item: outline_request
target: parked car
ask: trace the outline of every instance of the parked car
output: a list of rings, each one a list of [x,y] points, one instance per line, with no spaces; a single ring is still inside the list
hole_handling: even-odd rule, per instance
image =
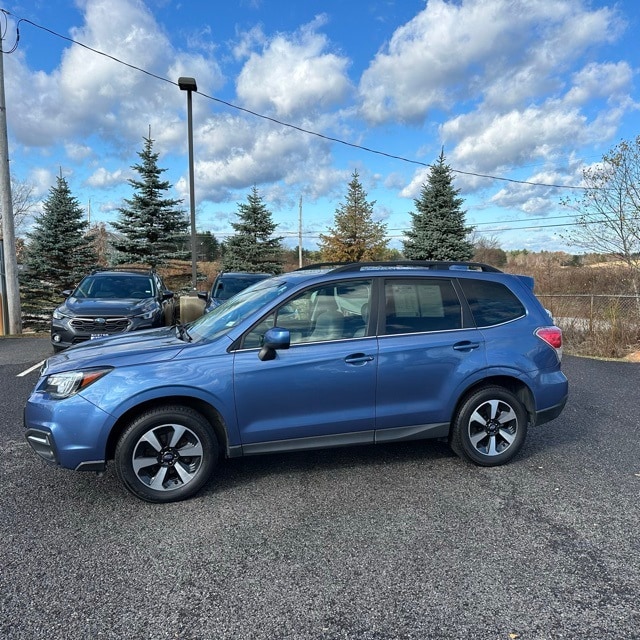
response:
[[[239,272],[221,272],[216,277],[210,291],[201,296],[206,302],[204,313],[208,313],[215,308],[238,293],[257,282],[272,277],[273,274],[263,273]]]
[[[111,459],[121,481],[135,496],[151,502],[168,502],[191,497],[208,481],[220,457],[430,438],[446,439],[460,457],[487,467],[510,461],[522,447],[528,428],[557,418],[566,403],[569,385],[561,370],[562,335],[534,295],[531,277],[504,274],[493,267],[472,263],[402,262],[348,264],[334,268],[307,268],[262,281],[192,323],[97,340],[48,359],[25,408],[26,440],[41,458],[66,468],[102,472]]]
[[[51,325],[51,341],[55,352],[73,345],[103,337],[121,333],[173,324],[175,320],[175,304],[173,292],[166,288],[159,274],[152,270],[120,269],[95,270],[83,279],[74,290],[66,290],[61,293],[66,301],[53,311]]]

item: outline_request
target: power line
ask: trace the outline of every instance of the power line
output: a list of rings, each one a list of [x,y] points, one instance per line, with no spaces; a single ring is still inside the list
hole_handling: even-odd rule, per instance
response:
[[[352,148],[388,158],[424,167],[431,168],[431,164],[382,151],[353,143],[292,124],[243,107],[199,91],[193,91],[205,98],[233,109],[293,130]],[[19,24],[23,22],[64,40],[72,43],[127,67],[145,74],[158,80],[177,86],[176,82],[132,64],[66,36],[26,18],[20,18],[1,8],[0,11],[6,16],[11,16],[17,20],[17,29],[18,37],[11,53],[17,48],[19,37]],[[517,184],[558,189],[578,190],[585,191],[588,187],[573,185],[566,185],[529,181],[497,176],[476,172],[466,171],[450,167],[450,171],[457,174]]]

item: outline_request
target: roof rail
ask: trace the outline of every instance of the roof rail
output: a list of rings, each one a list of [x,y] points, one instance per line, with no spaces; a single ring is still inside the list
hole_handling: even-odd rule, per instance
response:
[[[345,263],[320,263],[303,267],[297,270],[308,270],[332,267],[332,273],[356,271],[362,271],[387,268],[392,269],[424,268],[436,270],[459,270],[492,272],[503,273],[500,269],[487,264],[477,262],[457,261],[406,260],[392,261],[353,262]]]
[[[139,267],[133,267],[115,266],[113,267],[103,267],[94,269],[90,272],[93,274],[104,272],[130,272],[147,274],[151,275],[155,271],[151,268]]]
[[[320,263],[316,263],[300,267],[295,271],[317,270],[322,269],[335,268],[361,263],[343,262],[322,262]]]

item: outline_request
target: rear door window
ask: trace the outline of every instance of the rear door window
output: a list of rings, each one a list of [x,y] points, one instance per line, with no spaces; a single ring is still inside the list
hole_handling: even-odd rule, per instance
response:
[[[525,315],[527,310],[513,292],[501,283],[490,281],[466,279],[461,278],[459,282],[471,309],[477,327],[488,327],[511,321]]]
[[[385,283],[385,319],[384,334],[388,335],[449,330],[462,328],[461,304],[450,280],[430,278],[412,278],[410,279],[388,279]]]

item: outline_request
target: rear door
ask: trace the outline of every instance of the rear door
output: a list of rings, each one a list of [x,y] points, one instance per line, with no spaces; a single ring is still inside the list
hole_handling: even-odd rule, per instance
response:
[[[474,327],[468,327],[468,314],[463,314],[461,303],[451,278],[406,278],[385,278],[381,300],[378,330],[379,340],[376,416],[376,439],[381,440],[395,437],[392,433],[384,434],[385,429],[404,427],[410,432],[438,435],[438,426],[445,435],[454,408],[456,389],[470,374],[486,367],[485,343],[481,332]]]

